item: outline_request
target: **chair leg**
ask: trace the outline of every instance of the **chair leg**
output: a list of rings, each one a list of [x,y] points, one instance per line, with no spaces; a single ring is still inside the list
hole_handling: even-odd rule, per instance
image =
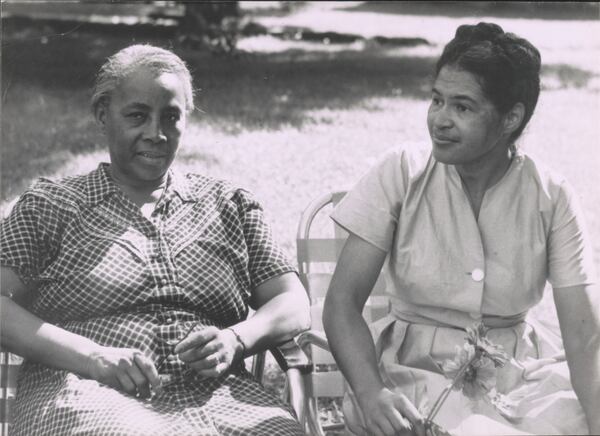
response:
[[[305,387],[305,382],[304,377],[297,368],[291,368],[286,372],[287,378],[286,387],[288,401],[294,410],[300,423],[306,431],[307,429],[307,397]]]
[[[2,378],[1,382],[2,388],[2,406],[5,410],[0,411],[2,418],[1,432],[2,436],[8,436],[8,422],[9,418],[8,401],[8,394],[9,362],[9,353],[4,351],[0,352],[0,353],[0,364],[2,367]]]
[[[316,398],[312,397],[308,399],[308,428],[309,432],[308,434],[316,436],[326,436],[322,429],[319,421],[318,410],[318,406]]]
[[[264,372],[266,357],[266,352],[261,352],[253,356],[252,368],[252,372],[256,379],[262,384],[264,380]]]

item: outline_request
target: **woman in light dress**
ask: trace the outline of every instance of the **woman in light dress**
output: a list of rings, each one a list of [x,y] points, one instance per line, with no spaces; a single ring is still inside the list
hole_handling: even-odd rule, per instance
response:
[[[349,232],[325,302],[324,325],[334,355],[351,388],[344,402],[345,421],[351,433],[375,435],[424,434],[427,412],[448,382],[440,364],[455,357],[456,349],[465,343],[465,329],[477,322],[486,326],[488,339],[502,346],[511,359],[497,370],[495,388],[503,402],[495,407],[485,401],[469,401],[459,392],[452,392],[433,422],[454,434],[555,434],[600,433],[600,302],[591,249],[575,193],[564,179],[514,146],[535,108],[539,93],[540,54],[529,42],[492,24],[461,25],[438,61],[427,122],[433,147],[429,156],[405,150],[390,153],[360,180],[333,212],[332,218]],[[527,311],[540,302],[546,281],[551,282],[564,344],[549,331],[526,322]],[[391,314],[368,328],[360,313],[382,268],[391,302]]]

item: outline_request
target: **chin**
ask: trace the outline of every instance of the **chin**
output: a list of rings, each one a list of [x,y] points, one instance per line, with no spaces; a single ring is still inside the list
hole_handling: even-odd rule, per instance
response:
[[[453,153],[446,150],[442,150],[434,145],[433,144],[432,150],[432,154],[436,161],[445,164],[453,165],[461,163],[461,160]]]
[[[162,169],[164,168],[155,168],[151,170],[145,169],[142,170],[138,169],[135,173],[138,180],[150,183],[158,180],[162,178],[168,172],[168,168]]]

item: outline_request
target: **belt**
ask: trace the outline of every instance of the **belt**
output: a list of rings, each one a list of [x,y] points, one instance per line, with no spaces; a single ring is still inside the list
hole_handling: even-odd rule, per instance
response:
[[[513,327],[524,321],[528,312],[526,311],[517,314],[506,316],[483,314],[475,318],[469,313],[450,309],[438,308],[442,311],[439,318],[435,318],[435,312],[430,308],[424,308],[423,312],[429,311],[430,313],[420,313],[419,306],[411,304],[409,309],[406,303],[396,298],[391,298],[391,315],[400,320],[411,323],[424,324],[438,327],[465,328],[475,323],[482,322],[486,327],[493,328],[506,328]]]

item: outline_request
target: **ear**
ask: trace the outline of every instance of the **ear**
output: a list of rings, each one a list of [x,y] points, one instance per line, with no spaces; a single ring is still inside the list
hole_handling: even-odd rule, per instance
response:
[[[100,128],[104,131],[104,128],[106,121],[108,106],[107,102],[105,101],[100,101],[96,106],[94,109],[94,116],[97,123]]]
[[[505,114],[504,119],[503,129],[503,133],[509,136],[520,127],[524,119],[525,113],[525,108],[523,103],[518,102]]]

